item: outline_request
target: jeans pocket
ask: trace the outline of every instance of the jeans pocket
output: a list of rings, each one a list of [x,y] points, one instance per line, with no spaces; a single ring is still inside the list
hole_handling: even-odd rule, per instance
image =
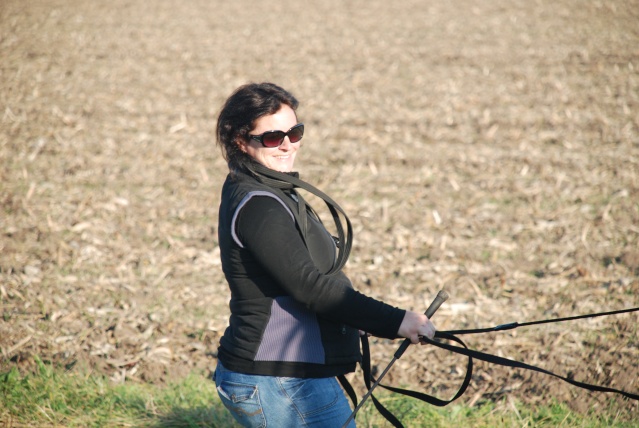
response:
[[[234,417],[242,426],[249,427],[265,427],[266,423],[260,401],[258,387],[253,385],[222,381],[217,388],[218,394],[225,407],[231,412]]]
[[[306,417],[323,412],[338,403],[340,397],[337,382],[334,378],[325,378],[321,379],[311,378],[307,379],[297,378],[278,378],[281,386],[301,414]]]

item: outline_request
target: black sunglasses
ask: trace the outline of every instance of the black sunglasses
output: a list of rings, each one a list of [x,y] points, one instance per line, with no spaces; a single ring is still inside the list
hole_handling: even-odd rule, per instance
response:
[[[264,132],[263,134],[257,135],[249,135],[249,139],[251,139],[260,142],[264,147],[271,148],[280,146],[283,142],[285,137],[288,137],[291,143],[297,143],[302,139],[304,132],[304,123],[300,123],[290,128],[287,132],[277,130]]]

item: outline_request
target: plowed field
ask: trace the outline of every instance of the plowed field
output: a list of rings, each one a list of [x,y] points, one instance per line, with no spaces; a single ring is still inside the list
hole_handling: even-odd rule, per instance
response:
[[[224,99],[241,83],[270,80],[291,90],[301,100],[300,117],[308,128],[297,164],[303,178],[329,193],[349,214],[355,229],[355,244],[347,271],[357,289],[401,307],[423,310],[441,287],[452,295],[433,320],[443,330],[481,327],[639,307],[639,1],[429,1],[346,1],[175,1],[1,0],[0,15],[0,370],[32,368],[34,355],[68,368],[87,367],[118,382],[165,382],[197,369],[204,374],[215,367],[217,342],[227,323],[229,298],[220,267],[216,233],[219,192],[227,169],[214,142],[215,117]],[[632,313],[467,337],[470,347],[534,364],[578,380],[639,392],[639,316]],[[579,410],[613,408],[624,419],[638,416],[638,405],[610,394],[585,392],[549,376],[477,363],[470,389],[460,400],[472,404],[507,397],[535,404],[557,400]],[[427,347],[411,347],[385,380],[448,398],[463,378],[464,360]],[[399,344],[373,339],[373,364],[383,369]]]

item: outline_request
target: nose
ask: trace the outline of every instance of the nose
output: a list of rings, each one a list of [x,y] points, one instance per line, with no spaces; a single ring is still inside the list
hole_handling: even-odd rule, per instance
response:
[[[285,136],[285,137],[280,146],[279,147],[280,150],[289,151],[292,145],[292,144],[288,136]]]

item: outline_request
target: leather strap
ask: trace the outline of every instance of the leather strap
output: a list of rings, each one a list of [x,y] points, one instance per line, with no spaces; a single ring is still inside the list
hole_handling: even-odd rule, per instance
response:
[[[275,171],[257,163],[254,163],[246,167],[255,176],[257,180],[274,188],[294,190],[298,188],[303,189],[313,194],[323,200],[326,204],[333,218],[338,235],[336,243],[338,251],[335,265],[326,273],[330,275],[338,272],[343,268],[347,261],[352,247],[353,237],[353,230],[350,220],[343,209],[331,198],[323,192],[310,184],[300,179],[296,175]],[[315,212],[304,200],[298,192],[294,192],[298,200],[298,209],[293,211],[295,217],[304,240],[306,243],[306,213],[307,207],[316,216]],[[341,218],[342,216],[346,224],[346,233]]]

